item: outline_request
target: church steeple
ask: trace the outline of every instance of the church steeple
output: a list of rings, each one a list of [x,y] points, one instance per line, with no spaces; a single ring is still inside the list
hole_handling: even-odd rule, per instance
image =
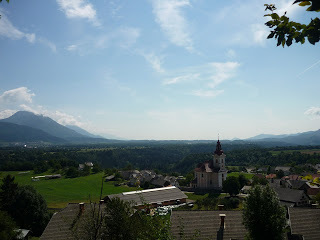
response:
[[[220,141],[218,140],[220,139],[218,139],[215,152],[214,153],[220,156],[221,154],[222,156],[223,152]]]

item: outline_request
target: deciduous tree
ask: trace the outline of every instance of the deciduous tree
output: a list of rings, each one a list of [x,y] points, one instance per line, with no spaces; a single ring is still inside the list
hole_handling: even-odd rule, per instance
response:
[[[284,229],[286,225],[285,211],[284,207],[280,206],[279,200],[276,194],[268,185],[263,188],[258,185],[251,189],[247,198],[245,199],[243,211],[243,223],[247,230],[249,235],[247,239],[257,240],[255,239],[264,240],[284,240]]]
[[[267,38],[273,38],[277,39],[277,46],[281,45],[284,47],[285,45],[289,46],[292,44],[293,40],[297,43],[305,43],[305,38],[312,44],[319,42],[320,38],[320,19],[317,17],[313,19],[307,24],[303,24],[298,22],[290,21],[289,17],[286,16],[286,13],[281,16],[274,12],[276,8],[274,4],[265,4],[266,8],[265,10],[269,10],[273,13],[264,15],[272,18],[264,24],[272,29],[270,33]],[[298,4],[303,7],[308,5],[307,11],[313,11],[320,12],[320,0],[311,0],[307,1],[303,0],[297,0],[292,3],[294,4]]]

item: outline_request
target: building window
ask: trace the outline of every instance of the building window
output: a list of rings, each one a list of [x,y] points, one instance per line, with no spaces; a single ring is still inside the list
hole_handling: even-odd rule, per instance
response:
[[[222,174],[222,178],[224,178],[224,174]]]
[[[216,163],[218,163],[218,159],[216,159]]]
[[[221,161],[223,164],[223,159]]]
[[[203,174],[201,174],[201,177],[203,177]]]
[[[210,180],[210,185],[212,185],[212,180]]]

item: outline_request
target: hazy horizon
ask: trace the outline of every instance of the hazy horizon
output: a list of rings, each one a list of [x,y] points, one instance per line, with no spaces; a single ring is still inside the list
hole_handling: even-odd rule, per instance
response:
[[[3,61],[0,67],[0,119],[8,117],[17,111],[23,110],[45,115],[64,125],[76,125],[91,133],[104,136],[110,134],[123,139],[186,140],[215,140],[220,133],[220,139],[247,138],[262,134],[290,134],[318,130],[320,117],[320,80],[320,53],[319,44],[294,44],[288,48],[276,47],[276,39],[266,40],[270,30],[263,24],[268,20],[263,2],[259,0],[237,1],[154,0],[132,1],[53,0],[49,1],[32,0],[17,2],[0,2],[0,53]],[[292,0],[280,0],[275,2],[281,15],[286,11],[290,19],[302,22],[310,21],[317,13],[306,12],[304,7],[292,6]]]

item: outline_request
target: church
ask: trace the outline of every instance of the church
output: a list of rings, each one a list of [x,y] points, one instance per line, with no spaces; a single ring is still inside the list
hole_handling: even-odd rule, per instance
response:
[[[195,177],[194,179],[191,183],[191,187],[201,189],[222,189],[222,183],[227,177],[227,171],[225,167],[225,158],[226,156],[223,151],[221,145],[220,141],[218,140],[217,142],[216,149],[214,152],[213,158],[211,160],[198,164],[197,168],[194,169]]]

